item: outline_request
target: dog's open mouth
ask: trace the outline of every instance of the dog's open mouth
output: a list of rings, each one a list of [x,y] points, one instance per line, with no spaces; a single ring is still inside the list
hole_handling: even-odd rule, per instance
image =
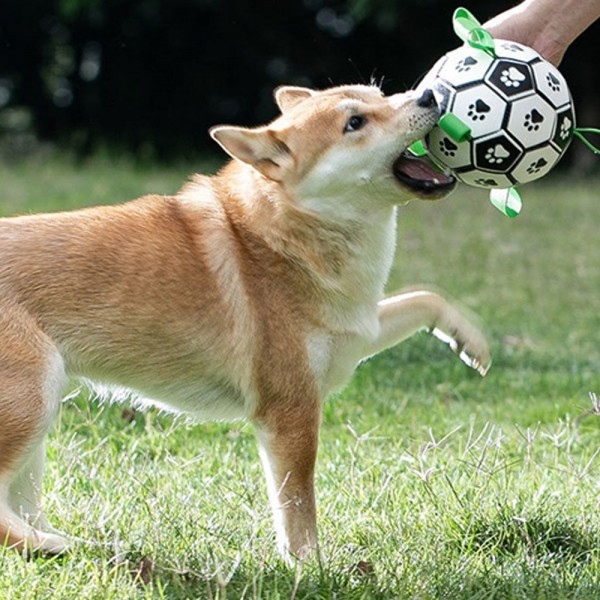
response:
[[[445,174],[437,170],[428,158],[415,156],[406,150],[395,162],[393,166],[393,172],[396,179],[406,186],[420,193],[420,195],[442,195],[451,191],[456,184],[456,180],[453,176]]]

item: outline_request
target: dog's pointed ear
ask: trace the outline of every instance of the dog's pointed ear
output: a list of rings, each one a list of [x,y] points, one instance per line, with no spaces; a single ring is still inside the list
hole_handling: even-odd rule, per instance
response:
[[[282,113],[283,113],[292,108],[301,102],[314,95],[314,91],[308,88],[292,86],[279,86],[274,93],[274,97],[277,104]]]
[[[251,165],[268,178],[279,182],[283,177],[286,169],[291,163],[291,152],[285,143],[281,140],[269,129],[265,127],[254,129],[230,126],[217,126],[210,129],[210,135],[228,154],[234,158]]]

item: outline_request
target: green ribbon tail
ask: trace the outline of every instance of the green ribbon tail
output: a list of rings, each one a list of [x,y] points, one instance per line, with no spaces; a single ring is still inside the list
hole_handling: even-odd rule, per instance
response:
[[[577,128],[573,130],[573,134],[579,139],[595,154],[600,156],[600,149],[595,146],[585,137],[584,133],[591,133],[595,134],[600,135],[600,129],[592,128]]]
[[[453,17],[453,27],[457,36],[464,42],[495,57],[495,46],[493,38],[489,32],[485,30],[471,12],[464,7],[460,7],[455,10]]]
[[[510,218],[514,218],[521,212],[522,206],[522,199],[520,194],[516,188],[512,187],[511,188],[501,189],[492,189],[490,192],[490,201],[498,210]]]
[[[481,24],[469,10],[463,7],[459,7],[454,11],[453,18],[453,29],[457,36],[465,42],[467,42],[471,31],[477,28],[481,28]]]

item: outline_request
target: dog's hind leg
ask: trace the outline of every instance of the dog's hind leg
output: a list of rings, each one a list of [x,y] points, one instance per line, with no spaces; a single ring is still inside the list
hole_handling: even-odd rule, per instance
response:
[[[54,554],[62,552],[67,546],[67,541],[57,535],[42,532],[38,527],[45,524],[39,503],[41,481],[43,470],[43,440],[60,401],[60,391],[66,379],[62,358],[49,338],[39,329],[34,321],[18,305],[0,306],[0,543],[24,552],[35,551]]]
[[[9,485],[9,504],[12,510],[36,528],[45,531],[50,529],[41,507],[42,483],[46,454],[45,436],[33,450],[27,460],[21,467],[19,471]]]

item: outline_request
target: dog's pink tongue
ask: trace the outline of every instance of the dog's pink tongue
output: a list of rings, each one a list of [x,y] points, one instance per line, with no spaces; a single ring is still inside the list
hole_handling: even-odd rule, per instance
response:
[[[445,182],[449,181],[449,177],[438,171],[434,170],[433,166],[428,161],[420,159],[412,159],[403,161],[400,167],[400,171],[408,177],[419,180],[431,180],[436,179],[440,182]]]

